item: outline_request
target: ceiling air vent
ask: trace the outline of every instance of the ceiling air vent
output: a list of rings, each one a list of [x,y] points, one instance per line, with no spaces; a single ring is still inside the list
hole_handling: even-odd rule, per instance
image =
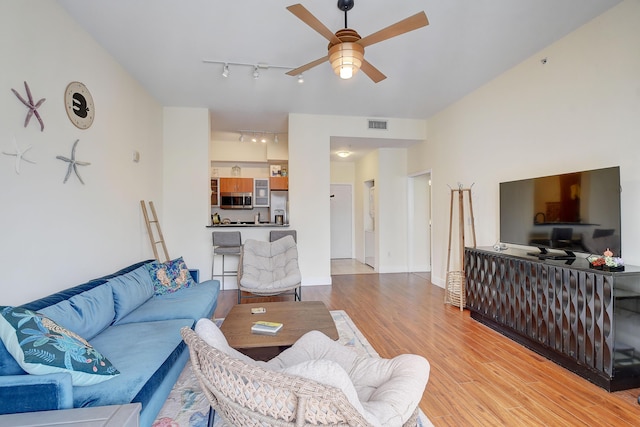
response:
[[[369,119],[368,122],[368,129],[385,130],[387,130],[387,123],[389,123],[385,120],[373,120]]]

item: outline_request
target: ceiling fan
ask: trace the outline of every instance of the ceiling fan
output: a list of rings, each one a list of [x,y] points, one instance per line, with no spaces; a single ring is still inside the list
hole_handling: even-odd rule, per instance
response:
[[[355,0],[338,0],[337,7],[345,13],[345,28],[333,33],[304,7],[300,4],[292,5],[286,8],[297,17],[329,41],[328,54],[325,56],[286,73],[287,75],[298,76],[304,72],[329,60],[332,67],[339,76],[344,79],[350,78],[361,68],[364,73],[376,83],[383,80],[387,77],[364,58],[364,48],[374,44],[428,25],[428,20],[424,11],[409,17],[363,38],[354,30],[347,27],[347,12],[353,8]]]

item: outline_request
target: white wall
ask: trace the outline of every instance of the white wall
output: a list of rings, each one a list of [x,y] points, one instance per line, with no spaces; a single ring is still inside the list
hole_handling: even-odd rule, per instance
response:
[[[479,246],[493,245],[499,238],[499,182],[558,173],[617,165],[621,166],[623,254],[627,264],[640,264],[640,223],[636,220],[640,207],[640,169],[638,163],[640,152],[640,58],[638,47],[640,36],[640,1],[627,0],[589,23],[510,70],[428,121],[428,139],[419,150],[424,153],[422,168],[433,169],[433,282],[443,285],[445,276],[449,205],[449,186],[455,187],[459,181],[466,186],[473,184],[473,198],[476,230]],[[544,57],[548,58],[546,66],[539,61]]]
[[[161,221],[163,234],[166,241],[170,258],[183,257],[187,267],[200,269],[201,280],[209,279],[210,275],[213,249],[211,233],[204,227],[210,223],[210,210],[209,137],[210,127],[208,110],[203,108],[173,108],[164,108],[163,147],[164,156],[163,169],[163,217]]]
[[[379,138],[379,131],[367,129],[367,118],[361,117],[327,116],[300,114],[289,114],[289,125],[290,211],[291,227],[298,230],[298,241],[300,264],[304,284],[331,284],[330,269],[330,207],[329,203],[330,169],[330,140],[332,136],[350,137]],[[419,140],[425,139],[425,124],[423,120],[389,119],[389,129],[385,134],[385,138]],[[354,188],[354,197],[357,204],[359,187],[356,181]],[[397,262],[391,258],[388,265],[396,267]],[[393,255],[400,252],[395,245],[391,250]],[[406,203],[403,216],[406,224]],[[406,174],[406,159],[402,167]],[[406,180],[403,186],[406,200]],[[402,238],[406,244],[406,233]],[[387,237],[384,242],[391,243]],[[393,165],[399,165],[392,159]],[[395,160],[395,154],[390,157]],[[357,232],[355,238],[359,238]]]
[[[380,148],[378,159],[379,165],[378,178],[376,182],[376,225],[375,232],[376,236],[377,270],[380,273],[408,272],[408,243],[407,238],[408,222],[408,180],[406,166],[407,162],[406,149]]]
[[[0,153],[0,206],[2,276],[0,280],[1,304],[20,304],[152,257],[139,204],[143,198],[162,204],[162,108],[98,45],[55,2],[3,1],[0,5],[0,56],[3,60],[0,81],[0,151],[14,152],[13,136],[22,149],[32,146],[25,156],[37,164],[21,163],[19,176],[14,170],[15,158]],[[95,103],[95,121],[88,130],[78,130],[69,120],[64,109],[63,92],[70,81],[82,81],[90,90]],[[27,81],[35,99],[46,98],[39,110],[46,125],[42,133],[33,117],[27,128],[23,127],[27,110],[11,92],[12,87],[25,96],[23,81]],[[80,139],[76,153],[76,159],[92,163],[78,168],[85,186],[73,175],[63,184],[68,164],[56,159],[57,155],[70,156],[73,142]],[[133,163],[132,157],[134,149],[140,152],[140,163]]]

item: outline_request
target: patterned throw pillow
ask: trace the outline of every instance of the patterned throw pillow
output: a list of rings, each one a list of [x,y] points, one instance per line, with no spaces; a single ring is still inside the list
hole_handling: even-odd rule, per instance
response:
[[[16,307],[2,306],[0,310],[0,337],[9,352],[26,372],[37,375],[62,372],[67,372],[71,374],[73,386],[83,386],[97,384],[119,375],[119,371],[112,365],[110,361],[95,349],[86,341],[76,334],[60,326],[48,318],[39,313]]]
[[[162,263],[155,261],[147,265],[150,274],[154,284],[155,295],[161,295],[173,293],[183,288],[188,288],[196,285],[182,257],[178,257],[180,258]]]

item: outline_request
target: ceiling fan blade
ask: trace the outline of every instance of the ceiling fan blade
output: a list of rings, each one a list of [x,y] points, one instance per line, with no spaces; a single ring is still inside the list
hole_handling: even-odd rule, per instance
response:
[[[327,56],[320,58],[302,66],[288,72],[285,74],[292,76],[297,76],[306,71],[324,62],[329,60],[329,56],[327,54]]]
[[[309,26],[324,37],[331,42],[335,44],[340,43],[340,41],[331,30],[330,30],[321,22],[313,15],[301,4],[295,4],[287,7],[287,9],[293,14]]]
[[[382,73],[375,67],[365,59],[363,59],[362,64],[360,68],[375,84],[385,79],[387,77]]]
[[[428,25],[429,23],[426,15],[424,11],[423,11],[376,32],[359,40],[358,42],[361,46],[365,47],[417,29]]]

